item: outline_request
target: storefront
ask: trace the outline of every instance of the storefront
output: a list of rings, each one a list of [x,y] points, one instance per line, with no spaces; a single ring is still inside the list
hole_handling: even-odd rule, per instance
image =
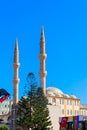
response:
[[[67,117],[61,117],[59,118],[60,130],[87,130],[87,116],[71,116]]]

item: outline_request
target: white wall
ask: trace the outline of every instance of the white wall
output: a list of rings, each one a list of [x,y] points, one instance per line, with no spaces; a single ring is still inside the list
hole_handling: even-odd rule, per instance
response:
[[[53,129],[54,130],[59,130],[59,118],[61,115],[61,110],[59,106],[48,105],[49,110],[52,123]]]

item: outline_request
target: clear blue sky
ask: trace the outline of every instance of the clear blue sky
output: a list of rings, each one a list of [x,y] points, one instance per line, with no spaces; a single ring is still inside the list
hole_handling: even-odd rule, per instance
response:
[[[58,87],[60,89],[65,93],[69,94],[73,94],[80,98],[82,104],[87,104],[87,1],[85,0],[31,0],[33,1],[27,0],[13,0],[15,1],[9,0],[4,0],[0,2],[0,88],[5,88],[13,96],[13,86],[12,82],[13,74],[13,66],[12,68],[14,50],[15,42],[16,37],[18,37],[19,44],[20,58],[20,62],[21,64],[19,74],[20,79],[19,92],[19,99],[23,95],[24,87],[26,81],[26,77],[29,72],[34,72],[36,78],[39,83],[38,73],[39,69],[39,59],[38,59],[40,39],[41,28],[44,24],[45,33],[47,58],[46,62],[47,78],[47,87],[50,86]]]

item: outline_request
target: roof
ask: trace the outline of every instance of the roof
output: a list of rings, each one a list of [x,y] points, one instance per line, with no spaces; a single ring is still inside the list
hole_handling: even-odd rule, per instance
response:
[[[48,87],[46,90],[47,95],[54,96],[59,96],[64,97],[64,96],[68,98],[70,98],[79,99],[74,95],[69,95],[64,93],[59,89],[55,87]]]

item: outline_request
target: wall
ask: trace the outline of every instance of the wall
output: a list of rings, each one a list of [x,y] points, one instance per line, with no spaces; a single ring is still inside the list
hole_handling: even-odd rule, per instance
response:
[[[52,123],[53,129],[54,130],[59,130],[59,118],[61,115],[61,110],[59,106],[48,105],[49,110]]]

